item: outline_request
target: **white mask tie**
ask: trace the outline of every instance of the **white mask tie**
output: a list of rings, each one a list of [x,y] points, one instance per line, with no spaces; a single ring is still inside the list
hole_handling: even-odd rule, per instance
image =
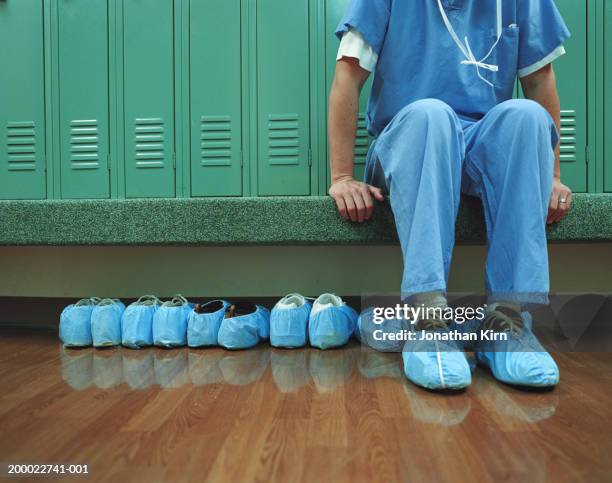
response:
[[[437,0],[438,6],[446,27],[453,40],[465,57],[461,64],[464,65],[475,65],[478,77],[488,85],[494,88],[494,84],[483,77],[480,72],[480,68],[494,72],[498,72],[499,69],[497,65],[484,63],[492,53],[500,41],[502,32],[502,0],[497,0],[497,34],[496,41],[485,56],[478,61],[471,50],[467,35],[465,38],[465,42],[461,42],[450,22],[442,4],[441,0]]]

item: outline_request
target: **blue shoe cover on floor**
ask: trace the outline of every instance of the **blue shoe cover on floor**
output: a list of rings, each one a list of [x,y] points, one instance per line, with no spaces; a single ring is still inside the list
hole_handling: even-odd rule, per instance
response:
[[[341,298],[333,294],[323,294],[315,300],[311,313],[309,323],[309,338],[311,346],[322,349],[326,349],[343,346],[348,342],[355,330],[358,316],[356,311],[344,303]]]
[[[59,332],[59,336],[65,347],[86,347],[92,345],[91,316],[94,307],[101,299],[95,298],[82,299],[75,303],[65,307],[60,316]]]
[[[357,328],[355,331],[355,335],[362,344],[380,352],[401,352],[405,342],[401,337],[402,331],[410,328],[410,322],[405,320],[396,318],[385,320],[380,324],[375,322],[374,315],[374,307],[369,307],[360,314],[357,323]]]
[[[407,340],[402,353],[405,376],[416,385],[432,390],[463,389],[471,384],[471,369],[466,355],[456,341],[448,340],[420,340],[425,335],[435,337],[439,335],[443,337],[450,332],[446,324],[442,323],[437,326],[428,327],[429,322],[425,321],[424,330],[418,330],[413,324],[412,331],[415,340]]]
[[[202,305],[197,305],[189,314],[188,318],[187,339],[189,347],[193,347],[218,346],[218,336],[220,327],[225,315],[226,309],[230,306],[229,302],[222,300],[215,300]]]
[[[308,322],[312,306],[313,305],[300,294],[290,294],[281,299],[272,310],[270,320],[270,342],[272,346],[286,348],[296,348],[305,346],[307,342]]]
[[[126,306],[118,299],[109,299],[107,298],[100,301],[93,309],[91,317],[91,324],[93,343],[94,347],[109,347],[121,344],[121,320]]]
[[[154,345],[168,348],[184,346],[187,344],[187,321],[189,312],[193,309],[193,304],[190,304],[182,295],[176,295],[172,300],[164,302],[157,310],[154,315],[152,328]]]
[[[270,312],[267,308],[247,302],[240,302],[228,307],[226,316],[223,320],[219,331],[218,340],[219,345],[231,350],[244,349],[250,348],[258,345],[261,340],[269,338],[270,328]]]
[[[154,315],[161,303],[157,297],[149,295],[141,297],[135,302],[129,305],[124,312],[122,318],[122,345],[134,349],[153,345],[152,325]]]
[[[531,330],[531,315],[524,311],[521,315],[522,322],[514,323],[507,321],[496,329],[485,322],[484,328],[496,330],[497,335],[502,333],[507,334],[508,340],[496,340],[480,341],[476,349],[476,358],[479,363],[490,368],[493,375],[499,381],[513,385],[537,387],[549,387],[557,385],[560,379],[559,368],[550,354],[544,349]]]

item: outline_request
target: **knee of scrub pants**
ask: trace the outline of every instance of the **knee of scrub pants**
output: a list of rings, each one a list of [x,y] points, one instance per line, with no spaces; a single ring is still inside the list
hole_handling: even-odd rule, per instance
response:
[[[548,111],[539,103],[531,100],[523,99],[513,99],[504,102],[496,106],[490,111],[490,115],[495,116],[500,124],[496,130],[501,139],[498,140],[499,144],[503,144],[503,139],[510,139],[507,133],[516,130],[518,126],[523,127],[522,134],[533,137],[534,141],[539,141],[542,131],[550,132],[550,138],[545,139],[550,141],[550,147],[554,148],[560,139],[554,121]]]

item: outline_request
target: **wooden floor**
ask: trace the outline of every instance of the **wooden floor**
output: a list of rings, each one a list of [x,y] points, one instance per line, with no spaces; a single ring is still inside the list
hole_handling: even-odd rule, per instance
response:
[[[53,334],[0,331],[0,462],[59,462],[89,465],[89,478],[98,481],[283,481],[421,481],[612,482],[612,354],[555,354],[562,371],[562,384],[552,392],[526,392],[502,385],[481,369],[475,372],[473,386],[456,395],[430,393],[415,387],[403,378],[398,355],[369,352],[354,344],[340,350],[323,352],[316,350],[279,351],[265,347],[232,353],[221,350],[63,350]]]

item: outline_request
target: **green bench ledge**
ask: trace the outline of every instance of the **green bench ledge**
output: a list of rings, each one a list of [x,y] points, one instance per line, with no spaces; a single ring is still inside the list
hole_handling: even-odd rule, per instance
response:
[[[47,245],[56,246],[91,245],[246,246],[251,245],[366,245],[397,244],[397,237],[389,204],[378,205],[373,221],[360,225],[344,221],[337,215],[333,201],[328,197],[260,197],[256,198],[201,198],[179,199],[0,201],[0,245],[8,246]],[[573,212],[561,223],[547,229],[550,242],[612,242],[612,194],[575,194]],[[479,200],[463,197],[456,227],[458,243],[477,244],[485,241],[482,210]]]

